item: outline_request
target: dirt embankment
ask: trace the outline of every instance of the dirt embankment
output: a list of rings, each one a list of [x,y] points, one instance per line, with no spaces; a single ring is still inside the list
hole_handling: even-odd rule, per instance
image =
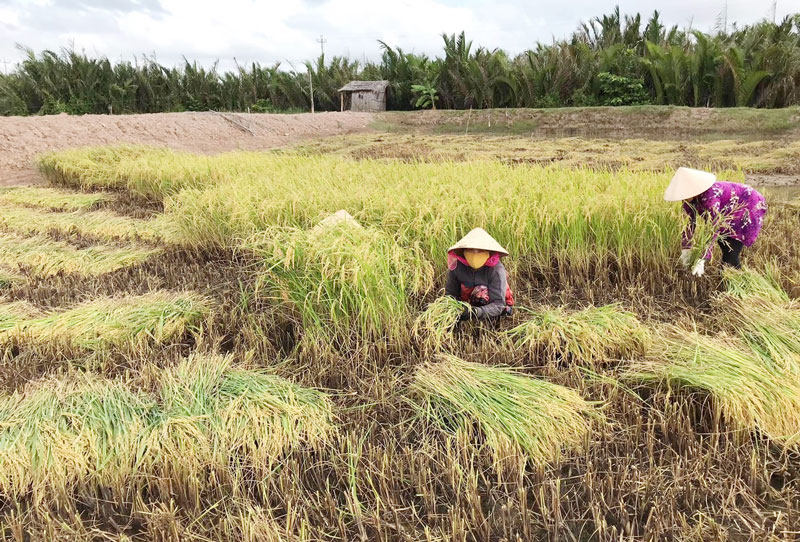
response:
[[[84,146],[129,143],[165,146],[176,149],[210,153],[241,149],[252,150],[273,148],[311,138],[367,131],[374,115],[367,113],[327,113],[288,115],[280,114],[246,114],[203,112],[189,112],[118,116],[95,115],[77,116],[62,115],[39,117],[0,117],[0,186],[34,183],[40,181],[35,165],[35,156],[49,151]]]

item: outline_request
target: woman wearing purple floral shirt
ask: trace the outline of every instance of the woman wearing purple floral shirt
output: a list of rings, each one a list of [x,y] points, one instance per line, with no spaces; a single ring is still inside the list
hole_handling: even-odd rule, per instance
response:
[[[689,222],[682,236],[682,247],[681,262],[688,266],[698,213],[715,228],[714,235],[702,258],[697,261],[692,270],[693,275],[700,276],[704,273],[705,262],[711,259],[714,240],[718,241],[723,253],[722,262],[737,268],[741,267],[740,257],[743,247],[751,246],[755,241],[761,229],[767,209],[766,198],[750,186],[731,182],[717,181],[713,174],[683,167],[678,169],[663,197],[668,201],[683,201],[683,208],[689,217]]]

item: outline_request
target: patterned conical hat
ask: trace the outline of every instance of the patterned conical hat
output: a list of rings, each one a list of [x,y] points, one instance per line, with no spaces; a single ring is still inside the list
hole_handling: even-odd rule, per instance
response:
[[[665,201],[679,201],[691,198],[698,195],[707,190],[713,185],[716,180],[716,176],[714,174],[694,169],[683,167],[679,167],[666,190],[664,197]]]
[[[476,228],[472,230],[454,245],[448,249],[448,252],[461,249],[470,249],[485,250],[491,252],[497,252],[503,256],[507,256],[508,252],[490,235],[483,228]]]

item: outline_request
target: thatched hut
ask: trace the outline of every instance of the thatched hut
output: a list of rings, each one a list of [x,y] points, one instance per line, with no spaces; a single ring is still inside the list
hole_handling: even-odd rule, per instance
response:
[[[382,81],[352,81],[339,90],[340,96],[340,111],[346,110],[363,112],[386,111],[386,106],[387,90],[389,85],[389,81],[384,80]]]

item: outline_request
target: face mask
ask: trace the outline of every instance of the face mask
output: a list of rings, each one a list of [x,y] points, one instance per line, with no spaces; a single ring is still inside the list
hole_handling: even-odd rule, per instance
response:
[[[464,256],[471,268],[476,269],[482,268],[488,259],[489,259],[490,255],[488,251],[480,250],[468,250],[470,249],[464,251]]]

